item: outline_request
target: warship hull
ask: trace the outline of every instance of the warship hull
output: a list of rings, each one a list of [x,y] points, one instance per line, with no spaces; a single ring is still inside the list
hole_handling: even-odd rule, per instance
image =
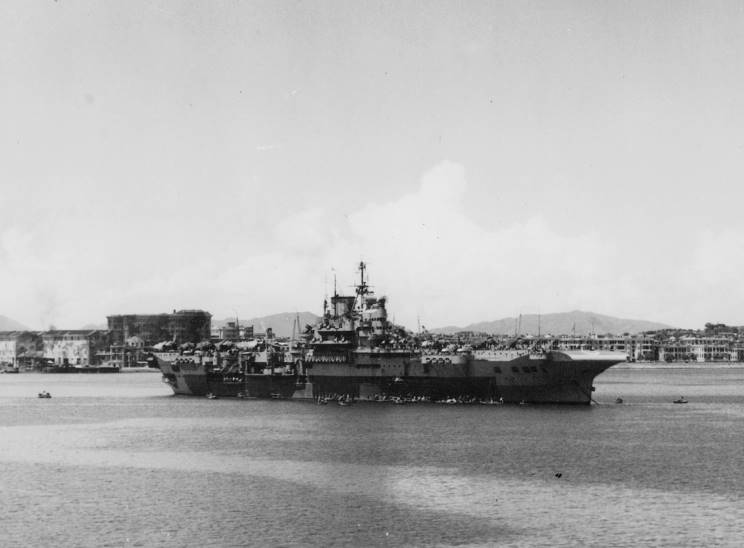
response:
[[[590,404],[592,400],[593,382],[595,377],[611,366],[625,360],[624,354],[609,352],[552,352],[537,354],[521,354],[517,352],[494,352],[471,355],[387,356],[371,353],[352,356],[353,363],[326,363],[308,364],[307,375],[315,398],[331,394],[346,395],[363,400],[378,400],[393,396],[425,399],[433,401],[450,399],[481,400],[498,400],[508,403],[535,403]]]
[[[183,360],[168,361],[158,358],[158,365],[163,375],[163,381],[170,386],[175,395],[198,396],[212,395],[218,397],[269,398],[278,398],[282,399],[291,398],[298,388],[303,388],[302,384],[298,384],[298,376],[294,374],[254,374],[244,373],[208,371],[205,366],[195,361]]]

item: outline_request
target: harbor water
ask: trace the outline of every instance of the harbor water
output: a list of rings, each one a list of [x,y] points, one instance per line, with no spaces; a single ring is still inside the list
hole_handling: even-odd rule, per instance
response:
[[[715,546],[739,546],[744,535],[744,368],[613,368],[596,378],[593,406],[511,406],[359,403],[345,407],[297,401],[217,399],[174,397],[156,373],[81,375],[24,374],[0,376],[0,503],[5,511],[0,546]],[[36,398],[42,389],[51,392],[51,399]],[[682,395],[688,404],[671,403]]]

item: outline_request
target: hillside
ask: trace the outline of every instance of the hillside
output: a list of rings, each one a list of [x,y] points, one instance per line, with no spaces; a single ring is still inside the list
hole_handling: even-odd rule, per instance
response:
[[[635,333],[652,330],[663,329],[672,327],[665,324],[643,320],[625,319],[583,311],[571,311],[573,312],[545,314],[539,316],[539,331],[543,334],[551,334],[555,335],[575,333],[581,335],[592,333],[603,334],[610,333],[614,334]],[[463,327],[450,326],[429,330],[434,333],[451,333],[459,331],[471,331],[495,334],[514,334],[520,319],[512,317],[496,320],[473,323]],[[520,333],[525,334],[538,334],[538,314],[522,315]]]
[[[0,331],[26,331],[30,329],[21,323],[14,320],[5,316],[0,315]]]
[[[292,326],[295,319],[299,314],[300,324],[300,329],[304,330],[305,326],[315,324],[320,317],[310,312],[302,312],[298,313],[281,313],[261,317],[246,319],[238,318],[239,324],[243,326],[253,325],[255,333],[264,333],[269,326],[277,337],[290,337],[292,334]],[[235,321],[235,318],[228,318],[223,320],[212,319],[212,327],[222,327],[228,322]]]

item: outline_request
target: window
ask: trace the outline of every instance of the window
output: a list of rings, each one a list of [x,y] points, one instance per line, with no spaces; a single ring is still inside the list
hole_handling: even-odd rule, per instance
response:
[[[512,372],[517,373],[519,372],[519,368],[516,366],[512,366]]]
[[[494,366],[493,370],[495,374],[501,374],[501,368],[498,366]]]
[[[530,372],[530,367],[528,366],[523,366],[522,368],[523,372],[528,373]]]

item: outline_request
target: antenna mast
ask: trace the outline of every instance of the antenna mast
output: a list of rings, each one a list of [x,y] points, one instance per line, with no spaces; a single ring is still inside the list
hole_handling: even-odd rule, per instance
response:
[[[361,296],[365,295],[370,292],[368,290],[368,286],[365,280],[365,276],[366,264],[361,260],[359,264],[360,278],[360,283],[357,287],[357,295]]]
[[[538,313],[538,339],[540,338],[541,334],[541,315],[539,311]]]

